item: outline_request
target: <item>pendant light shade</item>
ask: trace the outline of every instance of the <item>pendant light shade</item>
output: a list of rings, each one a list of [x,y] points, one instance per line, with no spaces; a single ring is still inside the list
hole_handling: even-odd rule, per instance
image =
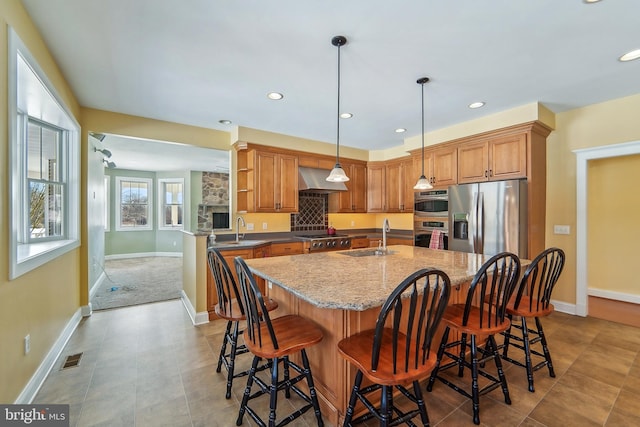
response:
[[[328,182],[344,182],[349,181],[349,178],[341,167],[339,160],[340,125],[340,47],[347,43],[347,39],[343,36],[336,36],[332,38],[331,44],[338,48],[337,87],[337,127],[336,150],[336,163],[330,174],[326,179]]]
[[[422,95],[421,99],[422,113],[422,130],[421,134],[422,142],[422,149],[421,153],[422,157],[422,172],[420,177],[413,189],[417,191],[432,189],[433,187],[429,181],[425,176],[424,169],[424,164],[425,160],[424,155],[424,135],[425,131],[424,127],[424,119],[425,115],[424,110],[424,85],[430,80],[426,76],[417,80],[417,83],[421,85],[421,91]]]

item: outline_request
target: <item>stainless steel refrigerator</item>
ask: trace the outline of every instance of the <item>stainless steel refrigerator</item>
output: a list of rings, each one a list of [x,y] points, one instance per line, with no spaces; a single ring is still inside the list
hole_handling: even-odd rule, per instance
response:
[[[449,187],[449,243],[448,248],[451,250],[489,255],[494,255],[503,251],[511,252],[526,259],[528,246],[527,231],[527,189],[525,180],[508,180],[482,183],[457,185]]]

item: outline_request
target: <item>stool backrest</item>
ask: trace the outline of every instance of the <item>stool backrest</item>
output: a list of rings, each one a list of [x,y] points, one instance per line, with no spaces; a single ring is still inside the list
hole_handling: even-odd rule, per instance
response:
[[[521,302],[523,294],[528,296],[529,310],[534,311],[546,310],[549,307],[552,291],[559,278],[564,266],[565,258],[565,253],[561,249],[553,247],[545,250],[537,256],[527,268],[524,273],[515,299],[514,306],[517,310]]]
[[[467,296],[462,322],[463,326],[473,326],[481,328],[492,328],[503,324],[505,319],[506,306],[514,291],[519,279],[520,271],[520,260],[516,255],[508,252],[503,252],[493,256],[483,264],[474,277],[470,285]],[[480,310],[480,317],[472,317],[480,324],[469,325],[469,315],[474,307]]]
[[[218,298],[217,304],[221,313],[224,313],[231,317],[235,314],[232,313],[233,308],[232,299],[237,300],[238,306],[242,315],[244,315],[244,308],[241,301],[241,297],[236,282],[228,264],[218,249],[212,248],[208,248],[207,255],[209,267],[213,277]]]
[[[372,370],[377,370],[380,359],[380,350],[384,340],[390,340],[393,350],[392,359],[394,375],[400,369],[407,373],[410,369],[416,369],[427,361],[433,336],[447,305],[450,294],[450,280],[447,274],[440,270],[429,268],[420,270],[412,274],[402,281],[390,295],[382,307],[377,320],[372,353]]]
[[[262,347],[263,338],[262,335],[262,326],[265,325],[269,333],[269,338],[273,344],[273,348],[278,349],[278,341],[272,326],[268,311],[262,294],[257,284],[253,275],[243,259],[239,256],[235,258],[235,264],[241,291],[245,308],[245,314],[247,322],[247,327],[245,330],[253,344]]]

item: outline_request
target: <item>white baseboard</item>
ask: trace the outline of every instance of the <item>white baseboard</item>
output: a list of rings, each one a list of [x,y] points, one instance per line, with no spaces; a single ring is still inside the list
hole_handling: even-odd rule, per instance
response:
[[[640,295],[637,295],[605,290],[593,288],[588,288],[588,295],[591,296],[603,298],[630,303],[640,304]]]
[[[555,310],[561,312],[573,315],[578,315],[579,313],[575,304],[570,304],[565,302],[554,300],[550,300],[553,305]]]
[[[120,254],[106,255],[105,260],[121,259],[125,259],[143,257],[182,257],[184,253],[180,252],[148,252],[146,253],[138,253]]]
[[[106,275],[104,271],[102,271],[100,275],[96,281],[90,289],[89,294],[89,301],[92,300],[95,295],[95,294],[101,285],[106,279]]]
[[[209,322],[208,312],[197,313],[190,300],[187,296],[183,289],[181,292],[181,300],[193,324],[196,325],[205,324]]]
[[[33,400],[52,369],[68,341],[77,327],[82,317],[80,308],[78,309],[67,323],[67,324],[27,384],[14,403],[17,404],[30,404]]]

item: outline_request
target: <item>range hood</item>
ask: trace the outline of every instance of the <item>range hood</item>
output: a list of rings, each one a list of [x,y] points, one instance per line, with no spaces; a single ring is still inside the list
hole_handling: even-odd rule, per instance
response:
[[[329,192],[345,191],[349,190],[343,182],[328,182],[326,179],[330,172],[329,170],[305,167],[299,167],[299,191],[306,191]]]

